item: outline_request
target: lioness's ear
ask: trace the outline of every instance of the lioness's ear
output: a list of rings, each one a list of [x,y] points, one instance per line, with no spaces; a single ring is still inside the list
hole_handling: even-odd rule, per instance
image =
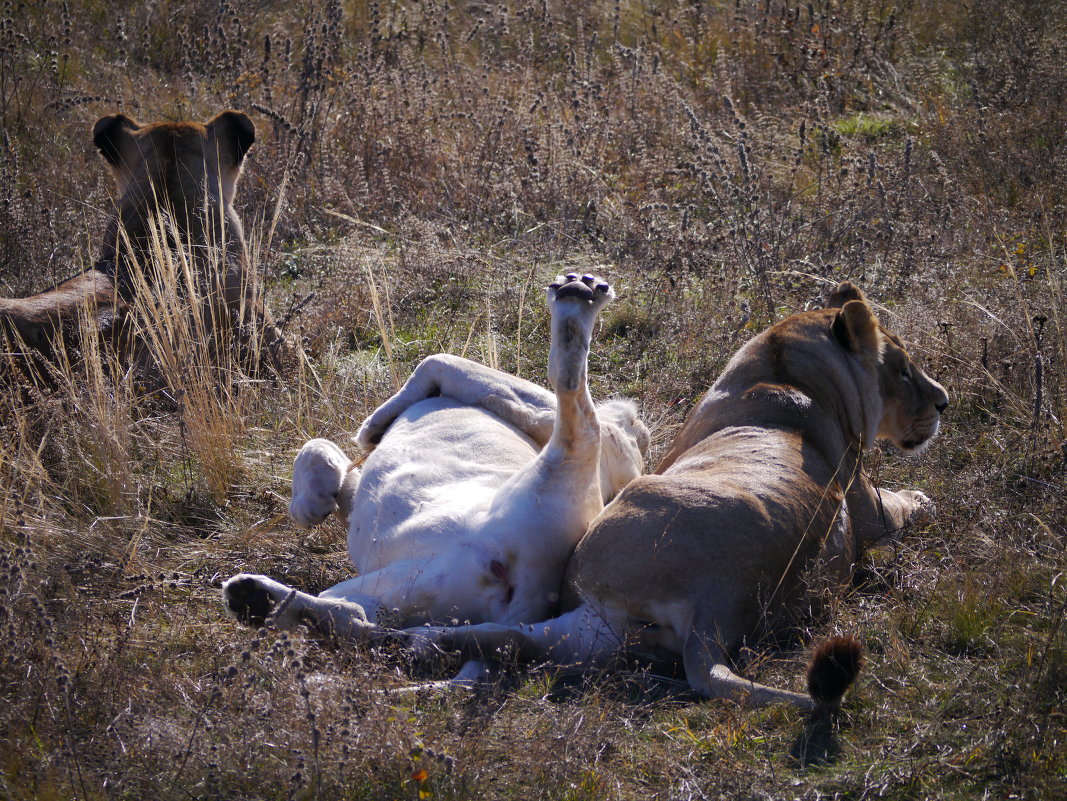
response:
[[[211,120],[206,126],[210,135],[215,141],[220,156],[229,160],[234,167],[239,166],[248,150],[255,141],[255,128],[250,118],[241,112],[233,111],[224,111]]]
[[[881,336],[878,322],[865,300],[850,300],[844,304],[840,311],[836,314],[831,325],[831,333],[843,347],[857,354],[877,355],[881,348]]]
[[[829,295],[826,302],[825,308],[842,308],[847,302],[855,300],[866,302],[866,298],[863,292],[854,284],[850,281],[843,281]]]
[[[132,134],[140,129],[140,125],[125,114],[120,113],[115,115],[101,118],[93,127],[93,141],[104,157],[113,167],[122,167],[122,154],[126,145],[132,141]]]

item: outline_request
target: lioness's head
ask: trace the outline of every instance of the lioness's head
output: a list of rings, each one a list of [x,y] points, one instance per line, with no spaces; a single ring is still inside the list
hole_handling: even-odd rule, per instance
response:
[[[831,334],[844,347],[869,363],[876,370],[883,406],[876,436],[889,440],[906,453],[916,453],[922,450],[938,432],[940,416],[950,401],[945,389],[915,364],[898,337],[879,323],[862,292],[850,282],[843,282],[832,292],[827,307],[839,309],[831,325]]]
[[[123,251],[128,241],[133,250],[132,259],[151,251],[153,234],[150,221],[162,209],[167,211],[173,229],[168,234],[176,234],[194,248],[227,244],[227,249],[239,249],[242,239],[240,223],[231,205],[244,156],[255,140],[255,128],[246,114],[227,110],[206,123],[188,122],[162,122],[142,125],[122,113],[100,119],[93,128],[93,141],[112,169],[119,188],[118,213],[106,232],[101,257],[104,271],[114,271],[124,292],[130,290],[125,284]]]

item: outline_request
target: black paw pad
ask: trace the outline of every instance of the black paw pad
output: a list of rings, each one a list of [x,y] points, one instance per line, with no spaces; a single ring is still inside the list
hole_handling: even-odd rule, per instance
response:
[[[274,602],[270,594],[254,578],[246,578],[230,583],[226,586],[226,595],[227,605],[239,621],[247,625],[261,626],[273,610]]]
[[[587,285],[580,281],[571,281],[558,289],[556,296],[557,300],[572,297],[576,297],[583,300],[591,301],[593,298],[593,290]]]

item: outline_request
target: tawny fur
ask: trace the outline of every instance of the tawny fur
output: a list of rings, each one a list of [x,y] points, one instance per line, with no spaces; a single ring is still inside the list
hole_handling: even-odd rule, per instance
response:
[[[0,332],[10,341],[8,350],[50,356],[55,350],[76,348],[82,330],[95,331],[127,359],[138,350],[126,338],[125,320],[139,288],[156,280],[150,264],[161,237],[173,240],[189,254],[207,305],[203,318],[211,325],[258,332],[267,355],[277,358],[285,348],[283,337],[255,290],[257,279],[249,268],[242,227],[232,203],[243,160],[256,135],[251,119],[239,112],[225,111],[208,122],[165,122],[142,125],[122,114],[101,118],[93,128],[93,140],[115,175],[119,194],[114,215],[107,225],[94,268],[28,298],[0,299]]]

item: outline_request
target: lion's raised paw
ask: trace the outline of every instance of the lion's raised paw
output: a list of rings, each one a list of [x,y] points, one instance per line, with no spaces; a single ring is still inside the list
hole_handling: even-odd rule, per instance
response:
[[[589,304],[595,313],[615,297],[614,290],[608,282],[594,275],[586,274],[580,276],[576,273],[557,276],[547,289],[550,303],[570,300]]]

